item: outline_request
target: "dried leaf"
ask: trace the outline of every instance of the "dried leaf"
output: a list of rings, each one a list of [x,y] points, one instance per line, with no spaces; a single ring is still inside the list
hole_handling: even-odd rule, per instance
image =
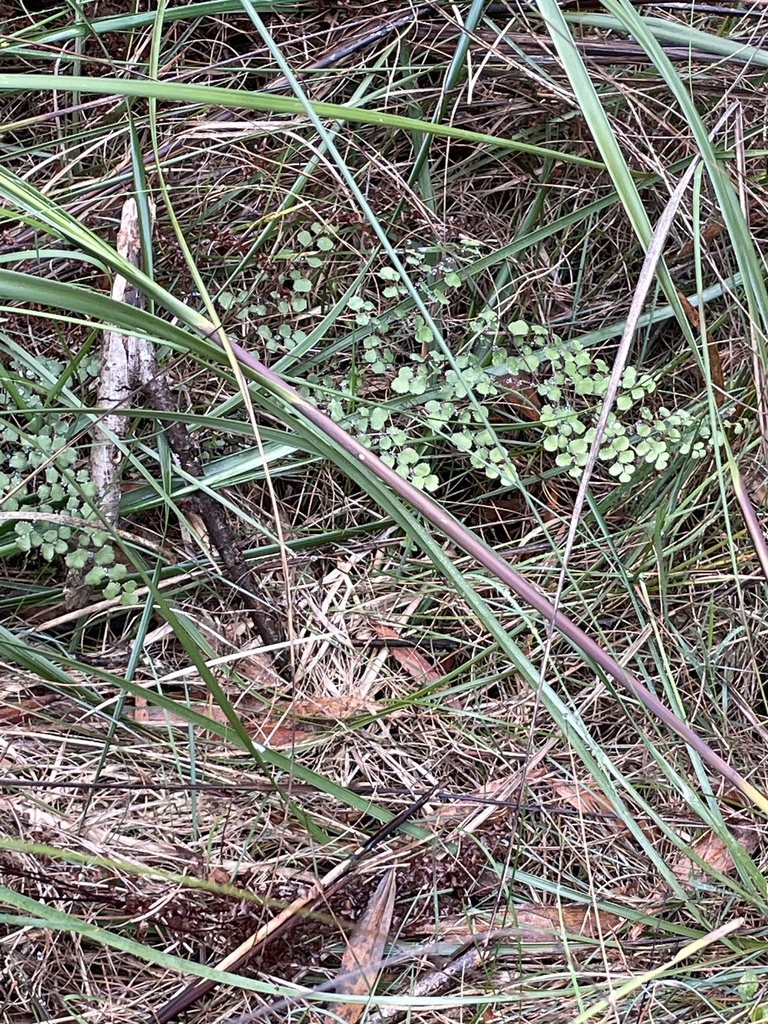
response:
[[[343,957],[337,991],[341,995],[364,995],[372,991],[379,970],[378,965],[382,959],[394,909],[395,893],[395,873],[391,870],[385,874],[370,901],[366,910],[356,926]],[[325,1016],[326,1024],[337,1024],[339,1019],[349,1024],[355,1024],[364,1011],[364,1004],[339,1002],[330,1007],[332,1012]]]
[[[621,924],[621,918],[616,915],[583,906],[548,906],[533,904],[519,904],[502,916],[479,915],[469,919],[465,916],[447,917],[440,920],[439,936],[442,941],[468,941],[480,933],[502,933],[525,942],[553,942],[564,935],[597,938],[613,931]]]
[[[42,710],[62,699],[56,694],[47,695],[31,696],[14,703],[9,702],[6,706],[0,707],[0,724],[4,726],[13,726],[30,722],[37,718]]]
[[[722,404],[724,397],[724,376],[721,358],[717,344],[709,331],[706,332],[707,350],[710,373],[710,377],[715,389],[714,398],[718,406]],[[699,311],[694,307],[683,293],[678,289],[677,294],[686,315],[692,327],[697,331],[701,331],[701,321]]]
[[[693,843],[691,849],[701,860],[715,871],[725,875],[731,873],[735,867],[733,858],[725,842],[710,830]],[[697,884],[705,882],[708,876],[706,870],[691,857],[683,853],[672,866],[673,873],[682,883]],[[731,828],[731,834],[745,851],[751,855],[757,847],[758,841],[755,833],[743,828]]]
[[[322,695],[294,701],[288,706],[272,705],[269,715],[265,716],[263,703],[245,698],[237,703],[237,710],[243,724],[258,742],[267,744],[274,749],[288,748],[311,739],[315,733],[309,719],[343,721],[363,711],[375,711],[377,706],[374,702],[351,696],[341,697]],[[143,698],[137,698],[134,716],[136,721],[146,724],[185,726],[187,722],[183,715],[147,704]],[[228,720],[222,709],[208,701],[194,701],[189,704],[191,709],[221,724],[227,724]],[[303,719],[300,728],[297,722],[298,718]]]
[[[290,712],[298,717],[308,718],[329,719],[339,721],[344,721],[362,712],[378,710],[376,703],[351,694],[342,697],[330,695],[318,695],[293,701],[290,706]]]
[[[441,678],[442,674],[414,647],[408,647],[392,646],[391,653],[401,667],[420,683],[434,682]],[[370,623],[380,638],[400,640],[401,636],[395,629],[383,623],[374,620]]]
[[[287,749],[312,739],[314,734],[307,729],[298,729],[289,718],[275,721],[268,718],[259,719],[247,714],[241,716],[242,723],[255,740],[274,749]],[[143,724],[182,727],[189,725],[187,719],[181,714],[151,705],[136,708],[135,719]],[[211,719],[216,722],[227,725],[229,721],[221,708],[205,703],[192,703],[190,709]]]
[[[496,380],[497,385],[501,388],[503,398],[499,400],[499,405],[503,399],[520,418],[535,422],[540,420],[541,401],[533,378],[529,375],[524,373],[514,374],[509,373],[499,376]]]
[[[715,219],[709,221],[701,232],[700,237],[702,242],[708,242],[712,241],[725,231],[725,227],[724,222],[719,219]],[[682,248],[679,255],[680,259],[684,258],[694,252],[695,242],[691,238]]]
[[[239,673],[265,690],[271,690],[279,686],[283,682],[270,660],[268,655],[262,654],[258,648],[254,648],[237,661],[237,668]],[[233,641],[238,643],[238,637]]]
[[[563,803],[574,808],[581,813],[588,814],[614,814],[614,808],[604,795],[595,793],[579,782],[570,782],[548,779],[548,783]]]
[[[564,805],[573,807],[581,814],[599,816],[618,831],[625,832],[627,827],[618,816],[613,806],[607,797],[601,793],[596,793],[578,781],[572,782],[547,778],[547,782],[557,795]],[[641,829],[652,844],[658,842],[658,836],[654,828],[647,824],[637,821],[637,826]]]
[[[221,866],[213,866],[208,870],[206,877],[209,882],[211,882],[222,885],[230,884],[231,880],[231,873]]]
[[[251,735],[256,741],[273,749],[288,749],[311,740],[314,734],[308,730],[298,728],[290,724],[280,724],[266,720],[260,723],[244,721],[244,724]]]

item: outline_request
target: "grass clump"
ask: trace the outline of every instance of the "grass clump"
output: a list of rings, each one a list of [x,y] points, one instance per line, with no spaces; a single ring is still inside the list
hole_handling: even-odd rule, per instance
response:
[[[768,249],[764,168],[765,58],[737,18],[668,10],[663,22],[630,5],[603,0],[605,11],[498,5],[414,5],[390,16],[355,8],[353,25],[331,5],[193,4],[128,12],[102,0],[74,13],[62,3],[46,24],[18,15],[4,42],[5,149],[1,155],[3,350],[0,683],[5,795],[0,792],[2,934],[22,1018],[148,1020],[200,964],[214,965],[423,792],[430,800],[359,878],[259,953],[260,1013],[335,976],[382,871],[397,866],[391,939],[419,959],[391,964],[370,987],[369,1018],[384,991],[426,1024],[487,1019],[533,1024],[644,1012],[646,993],[669,1019],[760,1015],[766,983],[765,817],[681,742],[511,590],[372,474],[368,456],[347,456],[264,375],[241,379],[215,344],[214,312],[226,330],[460,521],[471,523],[544,593],[758,787],[766,788],[765,589],[729,480],[763,444],[750,375],[765,335],[764,268],[746,243]],[[53,579],[73,569],[105,595],[132,596],[114,537],[101,528],[86,464],[93,337],[108,326],[152,340],[171,393],[170,409],[136,394],[135,423],[121,446],[141,483],[122,497],[123,537],[141,536],[142,607],[65,608]],[[664,252],[669,275],[702,315],[701,330],[675,318],[674,292],[661,272],[634,339],[567,558],[563,554],[574,502],[651,230],[704,141],[714,146],[682,200]],[[156,226],[144,232],[147,315],[107,302],[119,210],[127,194],[156,201]],[[199,513],[201,489],[219,509],[250,572],[227,575]],[[190,1024],[252,1015],[257,997],[233,983],[188,1011]],[[169,438],[175,420],[209,453],[203,477],[183,471]],[[723,353],[724,384],[697,373],[710,336]],[[738,148],[718,124],[724,95],[739,99]],[[274,645],[256,643],[255,607],[284,629]],[[739,929],[679,960],[686,945],[736,921]],[[291,650],[291,682],[277,672],[271,647]],[[722,203],[727,181],[738,178],[741,204]],[[749,231],[733,216],[749,207]]]

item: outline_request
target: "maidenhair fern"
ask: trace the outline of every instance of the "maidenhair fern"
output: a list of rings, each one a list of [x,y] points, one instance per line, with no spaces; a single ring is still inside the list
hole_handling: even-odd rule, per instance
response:
[[[397,362],[394,342],[383,339],[386,327],[364,339],[363,359],[371,372],[387,376],[388,400],[372,407],[359,400],[353,386],[339,394],[338,381],[326,376],[320,389],[310,386],[306,392],[319,401],[324,389],[337,391],[328,404],[329,413],[366,445],[377,449],[383,460],[418,487],[434,491],[441,483],[431,453],[438,438],[448,442],[488,476],[507,486],[515,485],[517,476],[506,449],[486,421],[488,410],[505,399],[511,379],[538,396],[536,413],[526,418],[526,427],[540,439],[544,451],[551,453],[555,466],[578,479],[587,461],[611,370],[604,358],[594,356],[576,339],[565,341],[543,327],[518,320],[502,328],[495,313],[484,311],[470,325],[475,339],[508,337],[507,345],[477,345],[482,357],[466,351],[451,361],[441,352],[428,349],[432,334],[418,315],[410,320],[411,347],[422,350]],[[652,405],[657,382],[631,365],[625,368],[613,408],[604,431],[597,459],[611,477],[626,484],[643,463],[663,472],[674,453],[702,458],[714,443],[708,423],[693,411]],[[389,298],[400,299],[404,292],[393,269],[379,271]],[[468,398],[471,394],[485,409],[485,417]],[[352,299],[350,307],[362,312],[362,300]],[[461,283],[458,275],[452,273],[448,288]]]
[[[0,377],[0,406],[4,410],[0,432],[0,511],[16,513],[3,530],[0,549],[4,555],[21,554],[45,564],[61,563],[70,569],[82,570],[85,585],[99,588],[104,598],[120,597],[124,604],[134,603],[136,582],[128,579],[126,566],[116,561],[116,552],[108,533],[101,528],[94,502],[97,492],[86,467],[77,465],[82,460],[75,444],[77,436],[89,421],[76,412],[45,409],[40,396],[46,388],[43,378],[58,379],[64,371],[63,365],[54,360],[37,357],[38,371],[13,360]],[[80,364],[80,374],[94,373],[97,366]],[[25,513],[31,514],[29,519],[17,518]]]
[[[511,325],[509,330],[516,342],[514,354],[497,353],[494,363],[506,374],[528,374],[542,402],[539,413],[544,449],[555,455],[555,464],[574,477],[580,476],[596,433],[596,424],[609,383],[610,367],[602,358],[595,358],[575,339],[566,342],[519,321]],[[703,417],[683,408],[672,410],[664,406],[654,409],[647,399],[657,390],[654,378],[628,365],[623,372],[613,411],[609,414],[597,460],[606,466],[608,474],[623,483],[628,482],[642,463],[650,464],[656,471],[664,471],[674,453],[701,459],[712,446],[711,429]]]

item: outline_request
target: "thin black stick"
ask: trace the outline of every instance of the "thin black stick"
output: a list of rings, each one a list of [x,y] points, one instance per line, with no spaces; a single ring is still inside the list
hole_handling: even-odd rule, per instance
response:
[[[213,544],[220,556],[228,577],[240,590],[244,601],[251,613],[262,642],[267,646],[277,646],[281,641],[277,631],[269,617],[265,614],[257,597],[258,583],[235,542],[232,531],[220,508],[210,495],[201,490],[192,499],[204,523]],[[190,435],[185,424],[177,420],[163,420],[168,442],[182,469],[187,475],[197,480],[203,479],[203,469],[196,444]],[[144,390],[148,400],[157,411],[169,413],[176,411],[165,376],[161,371],[152,375],[144,382]],[[284,652],[276,652],[274,658],[283,676],[291,670]]]

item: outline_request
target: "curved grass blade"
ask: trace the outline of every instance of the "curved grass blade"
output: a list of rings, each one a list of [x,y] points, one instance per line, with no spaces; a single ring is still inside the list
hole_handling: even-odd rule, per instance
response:
[[[80,92],[140,97],[165,102],[239,108],[300,116],[305,115],[305,105],[297,98],[218,87],[186,84],[175,82],[76,76],[0,74],[0,92],[49,92],[53,91]],[[533,155],[540,159],[552,159],[586,167],[601,168],[602,164],[598,161],[510,139],[363,108],[311,101],[312,109],[318,118],[385,127],[410,132],[415,131]]]

